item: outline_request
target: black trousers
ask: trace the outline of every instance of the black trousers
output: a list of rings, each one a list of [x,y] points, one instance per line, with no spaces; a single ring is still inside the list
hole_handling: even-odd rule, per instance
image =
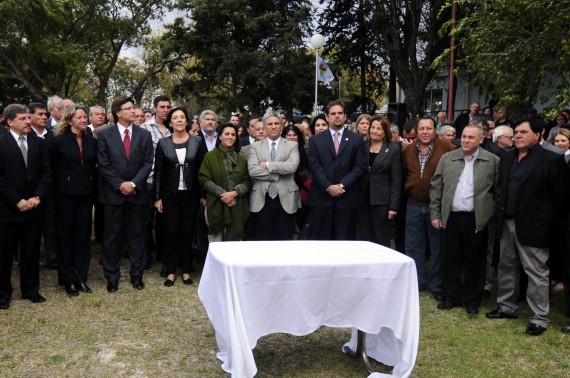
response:
[[[10,300],[12,295],[13,289],[11,282],[12,269],[13,263],[13,251],[19,248],[20,252],[19,258],[20,280],[21,295],[27,297],[38,293],[40,284],[39,265],[39,247],[41,242],[42,226],[43,220],[36,219],[22,222],[12,223],[0,223],[0,299]]]
[[[104,228],[103,251],[103,271],[107,282],[117,282],[120,278],[120,264],[123,253],[122,249],[123,241],[126,239],[128,247],[128,253],[131,264],[129,273],[131,280],[137,278],[142,278],[146,261],[146,253],[144,235],[144,228],[148,212],[147,205],[137,205],[126,202],[120,205],[104,205]]]
[[[356,210],[349,210],[339,209],[334,206],[327,208],[311,208],[311,227],[309,239],[312,240],[355,240],[355,230],[354,223]]]
[[[54,220],[55,204],[54,193],[49,193],[46,198],[46,218],[43,227],[42,231],[45,257],[45,261],[48,266],[52,267],[58,265],[58,251],[59,245],[57,244],[56,237],[55,225]]]
[[[365,204],[356,212],[355,229],[356,240],[370,241],[390,248],[390,238],[394,220],[386,218],[389,210],[387,205],[373,205]]]
[[[177,192],[165,194],[162,199],[163,205],[163,210],[164,252],[163,261],[167,274],[176,274],[177,267],[180,266],[183,273],[190,273],[191,271],[194,258],[194,251],[192,247],[192,241],[196,228],[196,224],[200,203],[200,192],[178,191]]]
[[[154,205],[154,199],[151,199],[145,224],[145,244],[146,254],[148,259],[152,258],[153,245],[157,260],[162,260],[163,258],[165,245],[163,236],[165,231],[163,230],[164,224],[163,215],[157,211]],[[153,193],[153,184],[147,183],[147,188],[149,193]],[[153,240],[153,224],[155,228],[155,237]]]
[[[79,196],[62,194],[56,193],[54,197],[55,211],[56,236],[59,247],[58,252],[58,265],[61,283],[65,285],[79,283],[79,281],[86,282],[89,270],[91,257],[92,207],[93,203],[91,194]]]
[[[292,240],[293,236],[295,220],[295,214],[289,214],[282,208],[279,197],[278,195],[274,200],[267,193],[265,199],[265,203],[263,207],[254,217],[255,221],[255,240]]]
[[[463,304],[467,307],[480,305],[484,288],[486,273],[486,260],[487,228],[479,232],[475,232],[475,214],[468,212],[451,212],[442,236],[443,257],[442,266],[443,287],[447,298],[447,302],[455,304],[461,304],[461,276],[463,271],[464,284],[463,289]]]

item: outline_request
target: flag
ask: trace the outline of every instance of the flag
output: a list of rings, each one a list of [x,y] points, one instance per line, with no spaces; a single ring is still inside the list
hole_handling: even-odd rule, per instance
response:
[[[319,65],[319,73],[318,80],[327,83],[327,84],[334,80],[334,76],[330,68],[325,60],[321,59]]]

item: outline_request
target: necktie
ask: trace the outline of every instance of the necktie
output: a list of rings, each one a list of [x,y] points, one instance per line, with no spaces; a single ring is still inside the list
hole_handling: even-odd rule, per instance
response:
[[[335,132],[334,135],[334,146],[336,154],[338,154],[339,148],[339,132]]]
[[[271,198],[274,199],[278,196],[278,190],[275,182],[271,182],[269,185],[268,189],[268,193]],[[276,155],[275,142],[272,142],[272,145],[270,153],[271,155],[271,161],[275,161]]]
[[[130,148],[131,140],[129,134],[129,130],[127,129],[125,129],[125,135],[124,133],[123,143],[127,157],[129,157],[130,152]]]
[[[19,139],[19,147],[22,153],[24,161],[27,167],[28,159],[28,151],[24,143],[25,142],[25,138],[22,136],[20,136]]]

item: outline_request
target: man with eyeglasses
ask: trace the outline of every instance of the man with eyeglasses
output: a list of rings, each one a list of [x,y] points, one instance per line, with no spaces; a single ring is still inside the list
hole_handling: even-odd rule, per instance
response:
[[[120,275],[120,264],[122,256],[122,243],[125,238],[129,248],[128,256],[131,262],[130,273],[131,282],[136,290],[141,290],[145,287],[142,279],[146,261],[144,229],[150,195],[147,185],[147,180],[153,165],[154,151],[150,132],[133,125],[135,111],[133,99],[125,96],[119,96],[113,101],[111,108],[115,124],[99,133],[97,147],[98,167],[101,177],[98,198],[104,207],[103,261],[103,269],[107,284],[107,292],[117,292]]]

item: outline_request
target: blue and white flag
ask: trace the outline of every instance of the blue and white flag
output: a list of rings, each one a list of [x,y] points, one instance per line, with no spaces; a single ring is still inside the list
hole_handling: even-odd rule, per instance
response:
[[[334,80],[334,76],[330,68],[325,60],[321,59],[320,61],[319,68],[319,73],[318,80],[327,83],[327,84]]]

